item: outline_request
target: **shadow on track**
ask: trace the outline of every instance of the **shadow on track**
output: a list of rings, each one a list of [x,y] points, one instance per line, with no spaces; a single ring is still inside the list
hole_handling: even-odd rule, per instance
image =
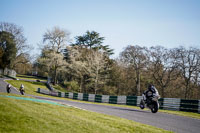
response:
[[[112,109],[115,109],[127,111],[139,112],[146,113],[152,113],[150,112],[146,112],[148,111],[134,109],[126,108],[119,108],[115,107]]]

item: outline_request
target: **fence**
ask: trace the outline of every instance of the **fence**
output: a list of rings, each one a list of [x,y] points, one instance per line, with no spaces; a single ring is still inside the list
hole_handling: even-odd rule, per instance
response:
[[[0,69],[0,75],[4,75],[16,78],[16,72],[14,70],[5,68],[3,72],[3,69]]]
[[[77,100],[89,101],[92,102],[105,103],[118,104],[131,105],[135,106],[139,106],[142,96],[118,96],[100,95],[91,94],[81,93],[77,93],[65,92],[67,93],[61,92],[55,92],[38,88],[37,92],[40,93],[54,96],[61,97],[69,98]],[[200,100],[188,100],[176,98],[160,98],[159,101],[160,105],[160,109],[169,110],[184,111],[189,112],[193,112],[200,113]]]

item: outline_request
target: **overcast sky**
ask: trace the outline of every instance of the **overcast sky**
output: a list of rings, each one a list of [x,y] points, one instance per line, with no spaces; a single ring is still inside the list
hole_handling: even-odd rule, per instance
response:
[[[122,50],[128,45],[137,45],[151,47],[149,46],[161,45],[168,48],[177,47],[181,45],[187,47],[191,46],[196,47],[200,47],[200,0],[0,0],[0,21],[14,23],[23,27],[25,36],[28,40],[28,43],[34,46],[35,53],[38,53],[37,44],[42,41],[42,37],[46,30],[58,26],[71,32],[71,39],[79,35],[83,35],[88,30],[92,31],[93,30],[99,33],[105,38],[104,44],[113,48],[115,53],[114,57],[117,57]]]

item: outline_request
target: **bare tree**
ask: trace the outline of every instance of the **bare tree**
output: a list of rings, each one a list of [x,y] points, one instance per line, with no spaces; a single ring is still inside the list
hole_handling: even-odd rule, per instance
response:
[[[93,83],[94,81],[94,92],[96,95],[99,88],[99,87],[97,86],[102,85],[105,83],[104,80],[103,80],[106,75],[105,72],[103,75],[103,73],[105,70],[106,66],[106,62],[104,53],[100,51],[96,50],[89,49],[88,54],[86,56],[86,62],[89,69],[88,68],[89,72],[90,79]]]
[[[196,74],[197,75],[198,72],[200,67],[199,53],[199,49],[194,48],[190,47],[189,49],[185,49],[184,47],[180,47],[180,48],[173,49],[177,52],[178,61],[176,62],[180,70],[180,72],[182,76],[184,79],[184,83],[183,83],[185,87],[184,98],[186,99],[191,97],[192,86],[191,88],[192,79],[193,81]]]
[[[51,30],[47,30],[43,36],[43,43],[47,43],[48,44],[44,45],[43,50],[47,49],[47,51],[43,53],[41,53],[45,55],[41,55],[41,61],[43,61],[47,63],[46,66],[49,66],[47,67],[52,69],[50,70],[49,71],[49,72],[52,71],[54,72],[51,74],[53,77],[54,83],[55,85],[57,83],[57,79],[58,71],[63,67],[66,62],[62,53],[62,50],[66,47],[67,43],[68,40],[69,42],[69,34],[71,34],[67,31],[58,27],[55,27]],[[51,63],[49,63],[45,61],[49,61]]]
[[[127,46],[123,52],[122,52],[120,56],[122,61],[133,68],[135,72],[135,81],[136,85],[137,95],[140,95],[140,88],[141,72],[143,68],[145,68],[148,61],[148,57],[146,55],[146,49],[145,47],[141,47],[137,45],[136,46],[132,46],[130,45],[128,46]]]
[[[176,58],[172,58],[173,54],[172,51],[169,50],[165,48],[160,46],[155,46],[157,47],[151,47],[150,50],[150,64],[148,68],[151,73],[153,78],[161,90],[161,93],[162,97],[165,97],[165,89],[169,86],[170,82],[176,79],[177,78],[177,74],[173,72],[175,71],[177,67],[173,60]]]
[[[51,30],[47,30],[43,36],[43,41],[44,43],[47,42],[49,47],[54,50],[58,53],[59,51],[60,53],[62,49],[66,47],[67,43],[68,40],[69,42],[69,37],[70,33],[67,31],[58,27],[55,27]]]

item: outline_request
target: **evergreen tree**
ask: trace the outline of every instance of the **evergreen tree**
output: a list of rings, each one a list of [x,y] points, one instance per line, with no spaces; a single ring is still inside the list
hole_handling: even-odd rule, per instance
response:
[[[12,60],[13,62],[16,57],[17,48],[16,47],[16,42],[14,41],[14,37],[11,33],[3,31],[1,31],[0,34],[0,68],[6,69],[4,68],[8,67],[9,68],[11,64]]]

